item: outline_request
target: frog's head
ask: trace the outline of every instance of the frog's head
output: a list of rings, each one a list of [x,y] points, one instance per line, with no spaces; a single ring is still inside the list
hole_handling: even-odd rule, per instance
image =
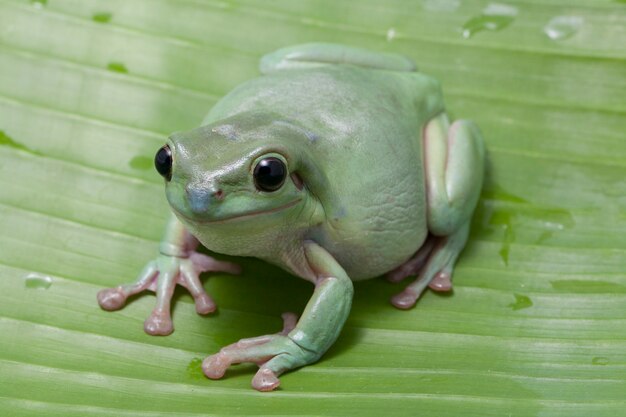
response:
[[[192,231],[202,235],[207,228],[225,227],[231,225],[244,226],[247,233],[260,228],[283,227],[288,223],[299,222],[299,216],[306,211],[307,200],[310,195],[303,182],[303,176],[317,171],[309,162],[308,150],[315,138],[310,132],[290,122],[278,119],[275,115],[243,113],[187,132],[173,134],[166,145],[157,152],[155,159],[155,167],[165,179],[167,198],[175,213]]]

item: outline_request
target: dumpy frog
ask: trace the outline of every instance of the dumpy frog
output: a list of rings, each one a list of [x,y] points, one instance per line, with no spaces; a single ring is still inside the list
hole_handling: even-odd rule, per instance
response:
[[[184,286],[193,296],[198,314],[214,312],[216,305],[204,289],[198,275],[205,271],[239,272],[239,266],[196,252],[199,242],[215,253],[260,258],[314,284],[314,292],[299,319],[290,313],[284,315],[284,329],[280,333],[241,340],[204,359],[203,372],[211,379],[221,378],[232,363],[252,362],[260,366],[251,385],[262,392],[275,389],[283,372],[316,362],[336,340],[350,312],[354,282],[385,275],[394,283],[410,276],[418,277],[390,301],[401,310],[411,308],[426,288],[449,292],[454,265],[468,238],[470,220],[481,191],[484,167],[484,146],[478,127],[468,120],[449,121],[438,81],[417,71],[414,63],[406,57],[339,45],[317,43],[284,48],[263,57],[260,64],[262,76],[240,85],[219,101],[197,129],[173,134],[155,156],[156,169],[164,178],[166,195],[173,213],[156,259],[148,263],[135,283],[99,291],[98,304],[107,311],[122,308],[129,296],[147,289],[157,292],[156,306],[144,325],[146,333],[165,336],[173,331],[169,305],[176,284]]]

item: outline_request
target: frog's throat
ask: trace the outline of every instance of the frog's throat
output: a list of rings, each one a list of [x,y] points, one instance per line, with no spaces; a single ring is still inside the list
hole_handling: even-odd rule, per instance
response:
[[[268,210],[263,210],[248,212],[225,218],[212,220],[200,220],[192,218],[177,210],[176,209],[177,214],[178,214],[190,222],[198,224],[216,224],[228,222],[235,220],[242,220],[244,219],[277,212],[284,210],[293,206],[300,202],[303,198],[299,198],[278,207],[273,208]]]

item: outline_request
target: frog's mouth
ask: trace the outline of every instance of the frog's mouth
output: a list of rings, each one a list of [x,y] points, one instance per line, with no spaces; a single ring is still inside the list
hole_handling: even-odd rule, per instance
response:
[[[249,218],[255,217],[261,215],[269,214],[279,212],[294,206],[300,202],[303,198],[299,198],[294,200],[283,205],[266,210],[262,210],[247,212],[223,218],[207,220],[202,220],[195,218],[190,217],[184,213],[183,213],[178,210],[174,209],[178,214],[187,220],[194,223],[201,224],[216,224],[239,220],[243,220]]]

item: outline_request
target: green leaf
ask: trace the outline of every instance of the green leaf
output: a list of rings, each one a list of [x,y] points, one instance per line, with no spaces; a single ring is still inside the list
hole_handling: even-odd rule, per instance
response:
[[[388,415],[453,416],[618,416],[626,409],[626,24],[626,4],[622,1],[558,0],[493,2],[473,0],[408,1],[254,0],[0,0],[0,351],[0,416]],[[195,127],[217,99],[242,81],[256,76],[259,56],[280,47],[308,41],[332,41],[411,56],[422,71],[441,79],[449,111],[457,118],[474,119],[484,132],[488,150],[488,179],[474,219],[471,239],[458,264],[451,297],[427,293],[411,311],[397,311],[387,301],[403,287],[378,280],[357,284],[354,309],[339,341],[319,363],[283,376],[281,390],[263,395],[249,388],[254,366],[239,366],[220,382],[200,376],[199,361],[228,342],[279,330],[282,311],[301,311],[311,292],[310,285],[256,260],[244,260],[244,276],[216,275],[205,282],[221,308],[213,317],[196,316],[191,298],[182,291],[176,296],[174,335],[164,338],[146,336],[141,328],[155,301],[151,295],[141,296],[116,314],[99,310],[94,296],[99,289],[130,281],[155,253],[167,213],[161,181],[149,166],[152,156],[170,132]]]

